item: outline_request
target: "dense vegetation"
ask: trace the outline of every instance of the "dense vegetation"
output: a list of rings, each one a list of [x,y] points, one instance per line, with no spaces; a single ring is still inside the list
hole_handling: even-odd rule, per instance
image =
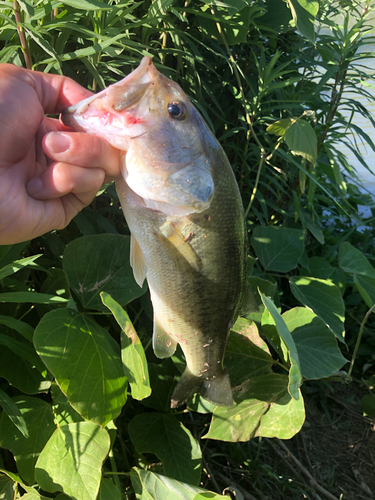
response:
[[[262,437],[289,439],[301,429],[305,416],[302,381],[323,380],[360,384],[368,390],[362,401],[364,413],[375,415],[374,380],[375,343],[371,313],[375,307],[374,218],[361,219],[357,205],[373,206],[373,200],[359,189],[356,173],[342,149],[344,143],[363,164],[360,141],[375,152],[374,142],[355,122],[359,115],[375,123],[364,103],[374,101],[370,91],[374,56],[365,49],[372,41],[371,2],[295,0],[160,1],[18,0],[0,3],[0,60],[42,71],[64,74],[96,92],[134,70],[143,55],[152,55],[158,69],[179,83],[195,103],[224,148],[236,174],[245,207],[250,242],[248,275],[261,311],[237,320],[230,337],[225,362],[230,374],[236,405],[222,409],[195,397],[184,411],[170,410],[170,395],[185,364],[181,353],[160,363],[151,349],[152,315],[147,289],[136,286],[129,263],[129,236],[113,184],[104,186],[92,205],[81,212],[65,230],[52,232],[27,243],[0,247],[0,499],[38,499],[115,500],[123,498],[193,500],[222,497],[208,489],[222,490],[210,477],[215,470],[218,478],[229,454],[244,469],[257,460]],[[257,494],[273,494],[272,483],[258,483]],[[253,492],[250,480],[241,473],[242,492]]]

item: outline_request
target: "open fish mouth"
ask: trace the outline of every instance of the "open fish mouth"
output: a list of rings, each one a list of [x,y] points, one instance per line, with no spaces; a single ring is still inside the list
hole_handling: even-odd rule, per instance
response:
[[[142,100],[149,87],[153,85],[159,74],[150,57],[144,57],[138,67],[122,80],[66,109],[60,114],[60,120],[62,124],[75,130],[79,130],[91,133],[105,132],[108,137],[120,135],[132,139],[139,137],[145,133],[145,126],[146,121],[144,115],[148,114],[148,108],[144,105],[137,113],[135,110]],[[126,144],[121,147],[118,139],[114,145],[123,149],[127,149]]]

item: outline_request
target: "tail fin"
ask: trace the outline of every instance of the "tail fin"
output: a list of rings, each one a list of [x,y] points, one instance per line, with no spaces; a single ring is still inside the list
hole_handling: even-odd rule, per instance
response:
[[[176,408],[184,403],[191,398],[194,394],[199,393],[202,397],[219,406],[231,406],[233,402],[231,387],[228,373],[225,371],[221,374],[213,378],[206,380],[192,374],[187,366],[172,395],[171,402],[171,408]]]

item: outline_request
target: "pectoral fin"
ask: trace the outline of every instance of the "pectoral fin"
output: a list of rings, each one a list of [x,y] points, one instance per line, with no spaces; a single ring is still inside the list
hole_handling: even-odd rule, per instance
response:
[[[164,330],[160,325],[155,314],[154,315],[153,340],[153,348],[155,355],[159,358],[163,359],[169,357],[173,355],[175,351],[177,346],[177,342],[172,339]]]
[[[147,268],[141,248],[138,242],[132,233],[131,235],[130,250],[130,262],[133,272],[135,280],[141,288],[146,277]]]
[[[160,228],[160,238],[164,238],[177,250],[178,254],[182,256],[195,271],[199,271],[202,265],[201,261],[199,257],[189,242],[187,238],[185,238],[172,222],[167,220]]]

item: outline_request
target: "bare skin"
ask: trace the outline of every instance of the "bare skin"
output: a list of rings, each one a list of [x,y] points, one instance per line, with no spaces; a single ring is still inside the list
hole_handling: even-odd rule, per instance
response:
[[[9,64],[0,64],[0,244],[12,244],[31,239],[54,229],[63,229],[77,213],[90,203],[103,183],[118,178],[120,174],[121,153],[104,140],[98,137],[70,131],[57,121],[44,115],[55,114],[89,96],[91,93],[69,78],[61,76],[29,71]]]

